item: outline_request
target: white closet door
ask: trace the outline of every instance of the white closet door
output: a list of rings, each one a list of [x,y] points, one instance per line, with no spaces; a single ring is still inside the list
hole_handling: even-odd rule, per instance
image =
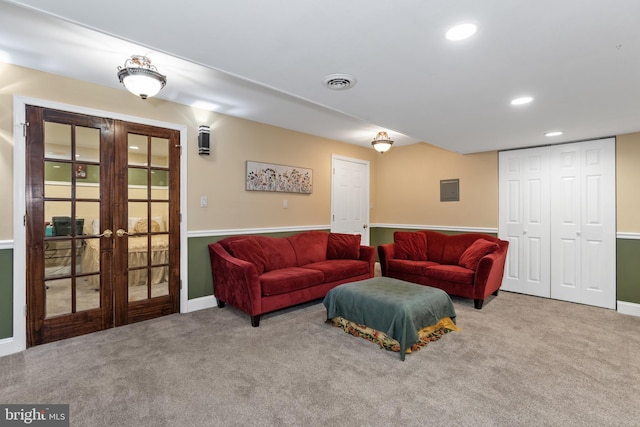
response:
[[[544,297],[550,297],[550,251],[550,233],[549,146],[531,149],[499,152],[499,237],[510,242],[503,281],[501,289]]]
[[[616,288],[615,221],[615,144],[613,138],[572,144],[564,144],[551,147],[551,249],[551,298],[615,309]]]

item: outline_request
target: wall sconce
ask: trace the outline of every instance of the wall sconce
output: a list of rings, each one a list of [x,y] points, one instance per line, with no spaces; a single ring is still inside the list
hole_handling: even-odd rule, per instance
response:
[[[198,149],[200,155],[210,155],[210,127],[206,125],[200,125],[198,129]]]
[[[382,131],[377,133],[376,137],[373,140],[371,144],[376,151],[383,153],[389,150],[393,144],[394,141],[390,140],[389,136],[388,136],[387,132]]]
[[[118,77],[120,82],[132,93],[144,99],[156,95],[166,84],[166,77],[158,72],[156,67],[151,64],[150,60],[146,56],[140,55],[135,55],[126,60],[124,66],[118,68]]]

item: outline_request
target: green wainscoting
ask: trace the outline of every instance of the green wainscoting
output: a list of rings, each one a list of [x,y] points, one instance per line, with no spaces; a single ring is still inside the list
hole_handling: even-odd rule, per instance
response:
[[[640,240],[636,239],[625,239],[617,238],[617,300],[622,301],[640,304]]]
[[[0,270],[2,273],[0,276],[0,339],[9,338],[13,336],[13,249],[4,249],[0,251]]]
[[[633,303],[640,304],[640,239],[617,239],[617,300]],[[227,236],[215,236],[213,237],[194,237],[188,239],[188,246],[189,256],[188,263],[189,299],[212,295],[212,280],[208,250],[208,244],[219,240]],[[12,337],[13,327],[13,249],[2,249],[0,253],[0,269],[4,274],[0,275],[0,339]],[[393,231],[408,229],[372,228],[370,237],[371,245],[376,246],[393,241]],[[283,237],[295,234],[298,232],[282,232],[261,234],[276,237]],[[448,234],[458,234],[455,232],[444,232]]]

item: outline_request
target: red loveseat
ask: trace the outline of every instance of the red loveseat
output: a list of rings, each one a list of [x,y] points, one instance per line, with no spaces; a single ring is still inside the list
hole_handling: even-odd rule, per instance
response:
[[[343,283],[367,279],[374,276],[375,247],[360,245],[360,235],[309,231],[286,237],[244,236],[232,236],[208,245],[213,279],[213,288],[218,307],[222,308],[227,303],[250,315],[252,326],[257,327],[262,314],[324,297],[329,290]]]
[[[394,232],[394,243],[379,245],[378,252],[382,275],[406,281],[441,289],[451,295],[474,299],[474,305],[477,310],[482,308],[485,298],[492,294],[497,295],[502,283],[504,268],[509,242],[484,233],[468,233],[449,235],[434,231],[419,230],[414,232]]]

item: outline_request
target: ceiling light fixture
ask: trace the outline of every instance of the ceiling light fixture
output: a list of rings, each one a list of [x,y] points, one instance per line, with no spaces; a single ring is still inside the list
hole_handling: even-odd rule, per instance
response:
[[[388,136],[387,132],[382,131],[378,132],[376,136],[371,143],[374,149],[380,153],[384,153],[390,149],[394,141],[390,140],[389,136]]]
[[[448,40],[453,41],[458,41],[466,39],[470,37],[475,34],[477,30],[477,25],[470,23],[466,23],[458,25],[451,28],[446,32],[445,36]]]
[[[525,96],[523,97],[517,98],[512,100],[510,103],[515,106],[520,105],[528,104],[528,103],[532,102],[534,98],[529,96]]]
[[[356,79],[352,75],[346,74],[331,74],[323,77],[323,84],[330,89],[335,90],[344,90],[348,89],[352,87],[356,84]]]
[[[166,84],[166,77],[158,72],[157,69],[146,56],[138,55],[134,55],[126,60],[124,66],[118,68],[118,77],[121,83],[132,93],[144,99],[156,95]]]
[[[545,136],[549,137],[553,137],[562,135],[564,133],[561,131],[552,131],[545,133]]]

